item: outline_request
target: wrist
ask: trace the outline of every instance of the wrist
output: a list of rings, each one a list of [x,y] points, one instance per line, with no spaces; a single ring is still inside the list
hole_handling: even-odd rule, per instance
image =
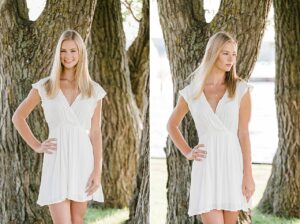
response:
[[[248,176],[252,177],[252,170],[244,170],[243,176],[244,174],[244,176]]]
[[[98,165],[94,165],[94,167],[93,171],[99,173],[101,173],[101,167]]]
[[[191,154],[192,148],[189,147],[185,149],[183,153],[182,151],[182,153],[186,158],[190,152]]]
[[[35,152],[39,152],[39,148],[41,147],[41,143],[39,142],[36,143],[31,147]]]

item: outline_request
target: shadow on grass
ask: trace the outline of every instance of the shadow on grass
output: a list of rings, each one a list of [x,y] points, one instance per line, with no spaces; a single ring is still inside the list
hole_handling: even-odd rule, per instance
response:
[[[129,216],[129,212],[128,208],[120,209],[99,207],[98,206],[95,208],[88,208],[84,220],[84,224],[120,224],[125,223]]]

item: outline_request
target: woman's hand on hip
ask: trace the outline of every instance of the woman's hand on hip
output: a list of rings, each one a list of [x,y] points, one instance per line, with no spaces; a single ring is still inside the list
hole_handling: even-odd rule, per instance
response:
[[[207,152],[204,147],[204,144],[199,144],[197,145],[189,152],[185,155],[188,160],[193,160],[200,161],[206,158],[207,154]]]
[[[50,138],[48,139],[43,142],[35,149],[34,150],[38,153],[45,153],[50,154],[54,153],[57,149],[57,139],[55,138]]]
[[[100,186],[100,172],[95,170],[94,169],[90,176],[88,182],[86,186],[86,191],[85,191],[88,195],[89,196],[93,194],[93,193],[97,191]]]

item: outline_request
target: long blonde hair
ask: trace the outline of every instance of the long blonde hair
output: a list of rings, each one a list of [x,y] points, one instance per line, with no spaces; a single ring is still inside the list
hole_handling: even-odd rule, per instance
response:
[[[195,93],[193,99],[197,99],[202,93],[204,88],[205,83],[214,66],[223,47],[227,42],[235,43],[237,46],[237,41],[229,34],[225,32],[219,32],[211,36],[207,44],[203,58],[200,65],[191,75],[193,78],[192,82],[195,87]],[[236,72],[236,65],[234,64],[229,72],[225,72],[225,84],[228,90],[229,96],[231,99],[235,94],[236,84],[238,78]]]
[[[75,80],[77,84],[82,96],[90,97],[93,93],[92,84],[90,76],[88,69],[88,60],[86,47],[82,38],[79,33],[74,30],[65,30],[61,35],[59,39],[55,50],[54,59],[50,74],[50,78],[45,84],[45,89],[49,97],[52,98],[57,94],[60,88],[60,78],[63,71],[63,66],[60,59],[60,55],[61,47],[62,43],[66,40],[73,40],[76,44],[78,49],[79,55],[79,59],[77,64],[75,68]]]

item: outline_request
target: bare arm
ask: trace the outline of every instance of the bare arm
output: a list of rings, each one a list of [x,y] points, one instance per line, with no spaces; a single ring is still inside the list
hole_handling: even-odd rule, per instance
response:
[[[179,126],[185,116],[189,110],[188,105],[184,98],[180,96],[176,106],[169,119],[167,125],[167,129],[170,137],[176,146],[186,158],[192,160],[192,159],[199,160],[206,157],[206,153],[204,150],[200,150],[200,146],[201,147],[205,146],[202,144],[197,145],[193,151],[190,146],[187,143],[179,129]]]
[[[251,162],[252,164],[251,153],[251,147],[249,133],[249,128],[248,128],[250,120],[251,114],[251,99],[250,95],[249,90],[248,90],[243,97],[240,104],[239,117],[238,136],[242,151],[243,159],[243,169],[244,173],[243,180],[243,192],[247,199],[248,201],[250,197],[251,197],[255,190],[255,186],[252,174],[252,167]]]
[[[100,185],[100,180],[102,169],[102,142],[101,121],[101,116],[102,100],[99,100],[96,107],[92,118],[92,122],[90,132],[90,139],[93,147],[94,163],[94,168],[90,176],[86,187],[86,191],[88,195],[92,195],[98,188]]]
[[[250,120],[251,114],[251,100],[249,91],[246,92],[241,101],[239,113],[239,121],[238,132],[238,136],[242,151],[243,157],[244,174],[251,174],[252,176],[251,159],[251,148],[249,134],[249,128],[248,128]]]
[[[102,141],[101,122],[101,116],[102,100],[99,100],[95,109],[92,119],[90,134],[90,137],[93,148],[94,162],[94,170],[97,170],[101,175],[102,159]]]
[[[21,136],[30,147],[35,151],[40,153],[44,152],[48,153],[52,153],[51,149],[52,150],[56,150],[56,144],[51,142],[54,139],[49,139],[42,143],[36,139],[26,121],[26,119],[33,110],[39,103],[40,101],[40,97],[38,92],[36,89],[32,89],[26,98],[19,106],[13,115],[12,120],[13,123],[15,127]]]

